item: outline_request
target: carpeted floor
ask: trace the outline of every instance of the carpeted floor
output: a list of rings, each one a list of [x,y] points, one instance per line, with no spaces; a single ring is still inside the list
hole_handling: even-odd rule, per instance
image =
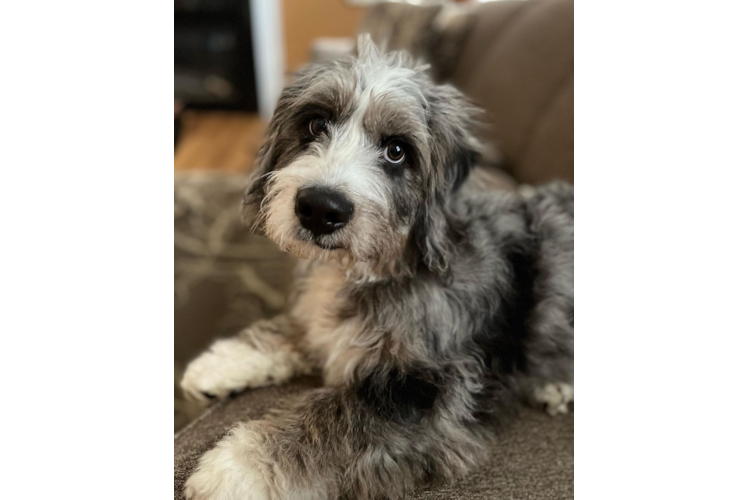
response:
[[[527,409],[523,411],[516,421],[501,432],[499,440],[492,450],[489,462],[470,476],[453,485],[434,487],[420,491],[411,496],[409,500],[474,500],[507,499],[560,500],[574,498],[574,449],[573,414],[551,417],[541,412]],[[278,406],[279,401],[315,387],[316,380],[308,378],[284,386],[264,388],[247,392],[233,399],[217,404],[175,436],[175,500],[184,499],[182,492],[184,482],[189,476],[201,455],[208,450],[238,421],[260,418],[269,410]]]

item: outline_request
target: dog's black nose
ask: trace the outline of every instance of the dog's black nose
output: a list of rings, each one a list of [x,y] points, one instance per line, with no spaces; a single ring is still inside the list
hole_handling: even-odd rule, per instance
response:
[[[346,225],[349,221],[353,213],[354,207],[344,196],[333,191],[317,188],[307,188],[299,191],[296,200],[295,211],[303,227],[309,230],[315,235],[330,234]]]

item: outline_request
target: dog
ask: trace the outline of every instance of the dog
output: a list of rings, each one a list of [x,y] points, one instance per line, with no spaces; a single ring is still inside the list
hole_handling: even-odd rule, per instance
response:
[[[401,498],[421,484],[457,479],[481,463],[498,426],[521,403],[543,405],[550,414],[566,412],[573,397],[573,188],[561,182],[538,188],[530,195],[483,188],[475,178],[485,152],[476,135],[479,112],[453,86],[433,84],[426,71],[403,52],[382,52],[366,35],[359,39],[357,56],[307,68],[282,94],[255,163],[243,203],[245,221],[287,251],[301,258],[287,314],[255,323],[233,338],[219,340],[189,365],[181,385],[188,396],[205,404],[245,389],[284,383],[296,375],[321,372],[325,385],[260,420],[240,423],[203,457],[184,488],[190,500],[265,499]]]

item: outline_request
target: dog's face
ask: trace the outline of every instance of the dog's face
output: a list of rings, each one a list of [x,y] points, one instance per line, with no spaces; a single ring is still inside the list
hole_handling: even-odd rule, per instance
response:
[[[421,69],[414,68],[404,53],[382,55],[366,36],[359,40],[359,57],[335,63],[310,67],[282,94],[257,161],[245,199],[245,213],[255,217],[254,224],[283,249],[303,258],[331,258],[345,263],[366,262],[376,271],[390,269],[411,254],[437,272],[447,267],[444,234],[446,225],[444,211],[448,196],[458,188],[477,156],[477,143],[471,134],[473,110],[453,87],[435,86]]]

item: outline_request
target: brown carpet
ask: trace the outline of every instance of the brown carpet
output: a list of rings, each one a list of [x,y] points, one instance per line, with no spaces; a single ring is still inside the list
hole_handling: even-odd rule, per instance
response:
[[[518,420],[504,431],[492,452],[488,463],[472,475],[453,485],[429,488],[412,495],[411,500],[477,500],[500,499],[556,500],[573,498],[574,453],[573,414],[551,418],[543,413],[527,409],[522,412]],[[176,435],[174,444],[175,462],[175,499],[183,499],[182,491],[184,482],[192,471],[201,455],[215,444],[238,421],[260,418],[269,410],[278,406],[279,400],[312,388],[317,382],[313,379],[302,379],[292,384],[249,391],[233,399],[219,403]]]

